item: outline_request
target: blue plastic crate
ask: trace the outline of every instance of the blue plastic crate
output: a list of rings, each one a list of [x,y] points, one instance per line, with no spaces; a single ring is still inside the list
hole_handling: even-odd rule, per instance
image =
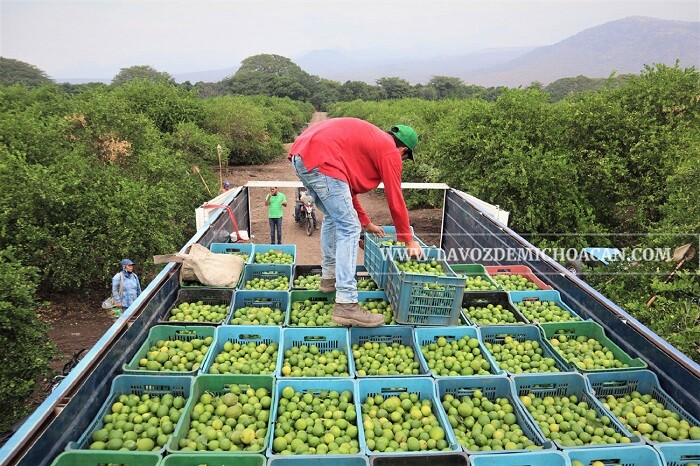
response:
[[[114,451],[82,450],[75,450],[61,453],[51,464],[51,466],[102,466],[108,464],[123,464],[131,466],[161,466],[161,455],[157,453],[132,451]]]
[[[487,377],[480,376],[474,377],[451,377],[438,380],[436,386],[436,392],[444,418],[449,420],[448,414],[442,405],[442,399],[446,394],[450,394],[457,398],[464,396],[472,396],[475,390],[481,390],[483,396],[493,402],[497,398],[507,398],[513,407],[517,422],[525,435],[538,446],[544,449],[554,449],[554,444],[535,429],[518,408],[518,403],[514,394],[512,383],[506,376]],[[463,446],[463,450],[472,455],[499,453],[506,454],[529,451],[525,449],[519,450],[486,451],[470,450]],[[458,435],[454,433],[455,439],[459,442]]]
[[[358,455],[346,455],[342,456],[336,455],[323,455],[321,456],[283,456],[271,457],[267,463],[267,466],[325,466],[329,465],[338,466],[369,466],[369,461],[366,456]]]
[[[245,264],[249,264],[253,263],[255,249],[255,245],[251,243],[212,243],[209,248],[211,252],[215,253],[230,254],[240,255],[243,254],[248,254],[248,258],[245,260]]]
[[[687,420],[691,426],[700,426],[700,421],[682,407],[662,389],[655,373],[648,370],[637,370],[635,371],[614,371],[599,373],[591,373],[586,375],[589,386],[598,398],[604,398],[611,395],[617,398],[637,391],[643,395],[648,394],[661,403],[669,410],[678,414],[681,418]],[[654,446],[668,443],[655,441],[643,436],[646,441]],[[700,450],[700,440],[692,440],[688,439],[681,441],[697,443]]]
[[[299,316],[294,319],[292,318],[292,314],[294,303],[302,301],[309,301],[314,304],[317,303],[321,303],[325,305],[335,303],[335,293],[323,293],[319,291],[291,291],[290,296],[290,300],[289,311],[284,325],[287,327],[310,327],[307,323],[303,323],[298,320]],[[322,328],[333,327],[337,327],[339,326],[330,320],[332,313],[325,315],[327,322]]]
[[[353,353],[352,349],[352,345],[357,344],[362,345],[367,342],[385,343],[390,345],[394,343],[398,343],[405,346],[411,347],[414,353],[414,359],[418,364],[419,374],[407,374],[367,375],[359,375],[357,366],[353,357],[354,373],[354,377],[406,377],[425,376],[430,374],[427,368],[420,360],[420,349],[416,345],[412,328],[405,326],[381,326],[373,328],[350,327],[350,336],[351,354]]]
[[[182,414],[179,422],[166,446],[168,454],[174,453],[179,454],[180,450],[179,441],[188,436],[191,424],[191,415],[201,396],[205,393],[209,393],[214,396],[222,396],[230,391],[230,385],[241,385],[250,387],[254,389],[263,388],[267,389],[274,405],[275,400],[274,377],[269,375],[213,375],[208,374],[196,376],[193,383],[191,395]],[[238,451],[237,453],[256,453],[263,454],[272,434],[272,417],[268,421],[266,434],[262,448]],[[212,451],[188,451],[183,453],[201,454],[203,458]]]
[[[476,322],[476,319],[472,319],[465,310],[472,306],[477,307],[486,307],[489,305],[500,305],[504,308],[512,313],[517,323],[527,323],[527,320],[520,312],[510,301],[508,292],[502,291],[481,291],[465,292],[463,296],[461,305],[463,318],[471,325],[481,326],[484,325],[512,325],[516,323],[497,324]]]
[[[118,399],[120,395],[142,395],[161,396],[167,394],[185,397],[188,403],[193,388],[194,378],[187,376],[174,376],[170,377],[139,375],[118,375],[113,379],[109,395],[88,427],[76,442],[68,442],[66,450],[88,449],[93,432],[102,428],[105,424],[103,420],[104,416],[111,413],[111,407]],[[175,432],[178,426],[182,424],[187,407],[186,403],[178,421],[175,426]],[[153,451],[160,454],[165,451],[165,446]]]
[[[282,322],[267,323],[266,325],[275,325],[282,326],[288,317],[289,307],[289,297],[290,295],[288,291],[247,290],[237,290],[234,294],[230,312],[225,322],[228,325],[239,325],[233,322],[235,311],[242,308],[249,307],[263,308],[268,307],[274,310],[279,310],[282,314]],[[242,325],[258,325],[251,322]]]
[[[605,416],[610,417],[610,426],[620,435],[628,438],[631,443],[641,443],[642,441],[639,437],[629,434],[614,416],[611,416],[590,390],[583,375],[576,373],[545,373],[543,374],[519,374],[512,377],[516,394],[519,398],[530,393],[539,398],[550,396],[557,396],[561,397],[574,395],[578,397],[578,402],[585,402],[597,413],[599,418]],[[557,440],[553,440],[557,448],[564,450],[574,448],[603,448],[624,447],[630,443],[606,444],[590,444],[583,446],[566,446]],[[527,417],[532,426],[542,435],[545,436],[537,423],[524,405],[520,402],[518,407]]]
[[[264,344],[269,345],[275,342],[278,346],[277,355],[273,358],[276,362],[275,369],[268,373],[264,373],[260,375],[272,375],[276,373],[281,363],[282,352],[280,352],[282,331],[281,327],[275,326],[221,326],[217,328],[214,344],[210,347],[200,369],[200,374],[208,374],[217,357],[223,350],[225,343],[229,342],[244,345],[253,342],[257,345]]]
[[[674,442],[655,445],[655,448],[659,454],[661,459],[661,464],[664,466],[685,466],[691,464],[691,463],[700,464],[700,446],[696,443]]]
[[[509,454],[507,455],[497,454],[479,455],[471,458],[472,466],[571,466],[571,464],[561,452],[555,451],[547,450],[545,451]]]
[[[300,328],[284,328],[282,331],[282,343],[281,347],[282,355],[278,369],[275,375],[280,379],[294,378],[282,375],[282,369],[284,362],[284,352],[294,347],[305,345],[309,346],[314,345],[322,352],[325,352],[337,349],[346,355],[348,359],[348,377],[352,377],[354,373],[354,367],[352,355],[350,350],[348,330],[344,328],[326,328],[322,327]],[[324,380],[332,377],[331,375],[324,377]]]
[[[292,271],[293,267],[291,265],[271,264],[253,264],[245,265],[243,277],[239,283],[239,290],[246,290],[246,284],[251,280],[256,278],[263,279],[276,279],[282,277],[286,277],[288,281],[288,287],[284,290],[266,290],[269,291],[287,291],[291,289],[292,279]]]
[[[376,281],[380,288],[385,288],[388,271],[388,263],[390,260],[392,250],[404,250],[405,246],[381,246],[380,243],[389,240],[396,241],[396,228],[393,226],[381,226],[387,236],[381,238],[372,234],[365,234],[364,255],[364,266],[372,278]],[[427,247],[421,240],[414,235],[414,239],[423,247]],[[414,231],[411,226],[410,230],[413,235]]]
[[[652,447],[645,445],[629,445],[623,447],[595,448],[597,449],[583,448],[578,448],[566,450],[563,454],[572,462],[576,460],[581,462],[586,466],[590,465],[593,461],[598,461],[607,466],[663,466],[659,454]]]
[[[534,291],[514,291],[508,292],[512,304],[522,315],[522,311],[517,306],[525,302],[553,302],[562,309],[568,311],[571,315],[571,320],[563,322],[576,321],[584,320],[566,304],[562,300],[559,291],[549,290]],[[532,321],[523,315],[525,322],[532,323],[546,323],[546,321],[533,320]]]
[[[393,308],[397,323],[415,325],[457,325],[460,317],[462,299],[464,291],[465,282],[463,278],[456,276],[447,263],[439,258],[442,254],[442,250],[435,248],[424,249],[426,260],[435,260],[442,266],[445,276],[404,273],[397,268],[396,261],[392,259],[389,264],[389,274],[386,283],[386,291]],[[435,284],[439,289],[431,288]]]
[[[283,264],[286,265],[290,265],[292,266],[296,264],[296,256],[297,256],[295,244],[255,244],[254,249],[254,254],[261,253],[263,254],[269,251],[273,250],[292,255],[293,259],[292,264]],[[253,264],[256,264],[255,258],[253,258]]]
[[[461,451],[461,447],[457,442],[451,427],[438,405],[440,403],[435,394],[434,380],[428,377],[407,377],[401,378],[387,377],[379,378],[364,378],[357,381],[357,396],[355,400],[358,419],[362,420],[362,404],[368,396],[381,395],[385,397],[392,396],[398,396],[404,393],[416,393],[420,400],[429,399],[432,404],[432,411],[445,433],[445,439],[451,451]],[[361,447],[366,454],[372,456],[411,455],[436,453],[441,450],[415,452],[382,452],[372,451],[368,449],[362,421],[358,422]]]
[[[204,340],[208,337],[212,337],[212,344],[205,354],[202,362],[206,359],[213,344],[216,334],[216,327],[208,326],[189,326],[167,325],[155,325],[150,329],[146,340],[128,364],[124,364],[122,368],[124,373],[131,374],[161,376],[195,376],[198,372],[201,365],[189,371],[153,371],[140,367],[139,361],[147,356],[150,347],[159,341],[177,341],[190,342],[196,339],[200,339]]]
[[[278,416],[279,404],[282,397],[282,392],[285,387],[292,387],[295,391],[303,394],[310,393],[315,397],[325,397],[331,391],[335,391],[339,393],[346,390],[351,392],[353,397],[353,403],[357,409],[356,401],[357,397],[357,383],[353,378],[336,378],[332,379],[324,378],[289,378],[277,379],[275,389],[274,403],[271,414],[271,420],[276,424]],[[274,435],[272,435],[267,445],[266,454],[268,458],[287,458],[291,457],[310,460],[314,458],[329,458],[325,455],[309,454],[288,456],[275,453],[273,449]],[[332,455],[332,457],[343,457],[351,458],[363,453],[362,444],[360,440],[361,420],[361,412],[356,411],[355,425],[358,429],[358,443],[359,453],[350,455]]]
[[[493,344],[495,343],[502,344],[507,336],[518,342],[529,341],[537,341],[543,352],[542,357],[554,359],[555,367],[560,372],[565,372],[570,371],[568,367],[562,363],[560,359],[556,356],[555,351],[544,337],[538,327],[534,325],[518,325],[500,326],[491,326],[481,327],[478,329],[481,341]],[[490,353],[498,368],[514,376],[514,372],[501,368],[497,359],[494,355]]]
[[[470,326],[455,326],[451,327],[442,327],[438,328],[428,327],[416,327],[414,330],[415,341],[419,351],[419,357],[424,368],[429,371],[432,376],[437,379],[445,377],[454,377],[452,376],[443,376],[428,367],[428,363],[421,351],[421,347],[437,342],[440,337],[444,337],[449,342],[460,339],[465,336],[472,338],[476,338],[479,342],[478,346],[484,359],[490,364],[490,373],[496,375],[502,373],[480,339],[480,336],[476,327]]]
[[[212,466],[266,466],[266,457],[259,454],[251,454],[231,452],[207,452],[187,453],[177,452],[179,453],[166,456],[158,466],[195,466],[205,464]]]
[[[178,292],[176,299],[165,314],[159,321],[160,324],[177,325],[219,325],[226,321],[227,317],[217,322],[204,322],[188,321],[168,320],[173,310],[183,303],[195,303],[200,301],[204,304],[230,306],[233,298],[234,288],[195,287],[190,288],[181,288]]]

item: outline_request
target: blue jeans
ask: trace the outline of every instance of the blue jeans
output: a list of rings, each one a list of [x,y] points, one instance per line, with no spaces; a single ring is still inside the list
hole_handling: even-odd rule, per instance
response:
[[[270,234],[270,244],[282,244],[282,217],[279,218],[269,218]],[[275,242],[275,235],[277,240]]]
[[[355,275],[361,228],[357,213],[353,207],[350,189],[347,183],[325,175],[316,168],[310,171],[306,169],[299,156],[294,156],[292,162],[293,169],[310,194],[314,199],[316,205],[324,214],[321,230],[322,278],[336,278],[336,303],[358,303],[357,286]]]

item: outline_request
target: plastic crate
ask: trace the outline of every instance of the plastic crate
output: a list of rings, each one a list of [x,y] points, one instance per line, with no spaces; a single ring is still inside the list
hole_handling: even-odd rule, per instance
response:
[[[661,403],[669,410],[678,414],[681,418],[686,420],[692,426],[700,426],[700,421],[682,407],[662,389],[655,373],[648,370],[636,370],[634,371],[624,371],[595,373],[587,374],[586,378],[591,389],[598,398],[603,398],[609,395],[620,397],[636,391],[643,395],[648,394]],[[655,446],[664,444],[669,442],[656,442],[643,435],[645,441]],[[700,452],[700,440],[682,440],[682,442],[695,442]]]
[[[168,310],[164,317],[159,322],[160,324],[175,325],[218,325],[226,321],[227,317],[217,322],[172,321],[167,320],[174,309],[183,303],[193,303],[201,301],[205,304],[214,305],[223,305],[230,306],[233,298],[234,288],[192,287],[194,288],[181,288],[178,292],[175,302]]]
[[[283,325],[288,317],[289,307],[289,291],[246,290],[237,290],[234,294],[230,312],[225,322],[228,325],[239,325],[237,324],[232,324],[236,310],[246,307],[254,307],[258,308],[269,307],[274,310],[281,310],[283,317],[282,322],[276,323],[270,323],[266,325]],[[241,325],[257,325],[252,323]]]
[[[465,279],[468,277],[479,277],[491,286],[489,289],[481,290],[471,290],[465,285],[465,294],[480,291],[496,291],[501,289],[488,274],[484,266],[480,264],[454,264],[450,263],[450,266],[455,273],[459,276],[465,277]]]
[[[248,258],[245,262],[245,264],[249,264],[253,263],[254,256],[255,250],[255,245],[251,243],[212,243],[209,248],[211,252],[215,253],[232,254],[240,255],[241,254],[248,254]]]
[[[358,291],[358,303],[365,303],[372,300],[379,300],[384,301],[389,304],[389,307],[392,311],[390,316],[385,315],[385,322],[384,326],[394,326],[399,325],[396,321],[393,313],[393,308],[392,308],[388,297],[384,291],[379,290],[375,291]],[[389,322],[387,322],[387,317],[389,318]]]
[[[369,466],[370,462],[366,456],[358,455],[323,455],[319,456],[283,456],[273,457],[268,460],[267,466],[325,466],[329,465],[338,466]]]
[[[507,398],[513,407],[517,422],[525,435],[538,446],[544,449],[553,449],[555,445],[535,429],[518,408],[518,403],[515,398],[512,383],[506,375],[492,377],[458,377],[444,378],[437,381],[436,386],[436,392],[443,415],[447,420],[449,416],[442,405],[442,399],[446,394],[450,394],[457,398],[464,396],[472,396],[475,390],[481,390],[484,396],[492,402],[497,398]],[[471,455],[498,453],[503,454],[508,454],[520,451],[524,452],[529,450],[515,450],[491,451],[470,450],[463,446],[463,450]],[[459,442],[456,432],[454,433],[455,439]]]
[[[221,353],[226,342],[237,343],[243,345],[253,342],[257,345],[264,344],[269,345],[272,343],[278,343],[277,355],[275,357],[276,364],[274,370],[267,374],[260,375],[271,375],[275,373],[280,364],[282,353],[280,350],[282,330],[280,326],[222,326],[217,328],[215,342],[209,349],[200,369],[200,374],[207,374],[215,361],[216,357]]]
[[[192,386],[192,393],[178,424],[170,440],[166,445],[168,453],[179,453],[179,441],[188,436],[191,422],[191,413],[202,395],[206,392],[216,396],[221,396],[230,391],[229,385],[246,385],[255,389],[264,388],[268,390],[274,404],[274,377],[267,375],[211,375],[207,374],[196,377]],[[263,453],[272,433],[272,417],[268,421],[265,439],[262,448],[254,450],[238,451],[237,454]],[[207,451],[183,452],[183,453],[199,455],[208,455],[215,452]]]
[[[199,367],[189,371],[153,371],[142,369],[139,365],[140,359],[145,358],[149,351],[150,347],[160,340],[169,341],[179,340],[185,342],[189,342],[196,339],[204,339],[208,337],[216,338],[216,327],[206,326],[187,326],[165,325],[156,325],[151,328],[146,340],[128,364],[124,364],[122,368],[124,373],[130,374],[161,376],[174,376],[189,375],[193,376],[197,374]],[[212,342],[202,362],[206,359],[214,343]]]
[[[125,464],[131,466],[161,466],[161,455],[157,453],[145,452],[119,451],[76,450],[61,453],[51,464],[51,466],[102,466],[106,464]]]
[[[388,270],[388,266],[391,256],[391,251],[405,249],[405,246],[381,246],[380,243],[389,240],[397,240],[396,229],[394,226],[381,226],[387,236],[381,238],[372,234],[365,234],[364,251],[364,265],[372,278],[376,281],[380,288],[384,289],[387,278]],[[414,235],[414,239],[423,247],[425,246],[423,242]],[[411,235],[415,231],[410,227]]]
[[[334,391],[341,392],[346,390],[352,392],[353,400],[356,409],[357,390],[356,381],[351,378],[337,378],[333,379],[321,378],[308,378],[304,379],[296,378],[288,378],[283,379],[278,379],[276,383],[274,402],[271,414],[271,419],[276,425],[278,415],[279,403],[282,396],[282,392],[285,387],[292,387],[295,392],[299,392],[303,394],[310,393],[316,397],[321,396],[323,392],[330,391]],[[269,440],[266,452],[267,458],[288,458],[293,457],[298,459],[329,458],[325,455],[315,454],[291,455],[279,455],[273,451],[274,434]],[[355,425],[358,429],[358,434],[359,454],[363,454],[362,443],[360,440],[361,420],[361,411],[356,411]],[[335,454],[331,457],[345,457],[346,455],[341,455]],[[347,455],[348,458],[354,457],[358,454]],[[327,460],[324,464],[331,464]]]
[[[429,452],[429,454],[424,454],[420,455],[414,454],[407,454],[404,456],[395,455],[379,456],[374,456],[370,457],[369,464],[372,466],[469,466],[468,456],[464,453],[452,452],[448,453],[440,452]]]
[[[495,343],[502,344],[507,336],[511,337],[516,341],[520,342],[527,341],[534,341],[538,342],[543,352],[542,357],[547,358],[552,358],[559,372],[566,372],[570,369],[555,355],[555,351],[543,336],[539,328],[533,325],[518,325],[502,326],[488,326],[479,328],[480,338],[484,343]],[[489,352],[497,366],[501,370],[511,375],[516,374],[508,370],[501,368],[495,356]]]
[[[631,443],[639,443],[643,441],[638,437],[630,434],[619,422],[614,416],[610,416],[608,412],[589,389],[586,381],[583,375],[575,373],[548,373],[544,374],[519,374],[512,377],[516,394],[519,398],[530,393],[539,398],[550,396],[557,396],[561,397],[574,395],[578,397],[578,402],[585,402],[597,413],[599,418],[607,415],[610,419],[610,425],[616,432],[629,439]],[[607,444],[590,444],[583,446],[566,446],[557,440],[553,440],[557,448],[564,450],[575,448],[621,448],[629,445],[629,443]],[[527,417],[529,423],[544,437],[544,435],[538,425],[525,406],[519,403],[518,407]]]
[[[248,282],[256,278],[263,279],[276,279],[282,277],[286,277],[288,280],[288,287],[284,290],[265,290],[267,291],[287,291],[290,289],[292,281],[292,271],[293,267],[289,265],[273,264],[254,264],[246,265],[243,273],[243,277],[239,283],[239,289],[248,291],[245,287]]]
[[[290,265],[292,266],[296,264],[296,244],[256,244],[254,248],[254,253],[265,253],[271,250],[282,251],[280,252],[290,254],[293,256],[293,260],[292,264],[282,264],[285,265]],[[256,264],[254,257],[252,264]]]
[[[207,464],[210,466],[266,466],[266,457],[259,454],[251,454],[228,452],[212,452],[186,453],[178,452],[177,454],[169,455],[165,457],[159,466],[197,466],[203,464]]]
[[[516,453],[506,455],[498,454],[479,455],[471,458],[472,466],[571,466],[571,464],[564,455],[563,453],[556,451],[547,450],[538,452]]]
[[[662,466],[661,459],[656,450],[649,446],[643,445],[631,445],[622,447],[599,448],[595,449],[581,448],[571,449],[564,452],[564,455],[572,462],[576,460],[581,462],[586,466],[590,465],[593,461],[599,461],[606,466],[614,465],[617,466]]]
[[[402,378],[388,377],[380,378],[364,378],[357,381],[357,396],[355,400],[358,419],[362,420],[362,404],[368,396],[382,395],[386,397],[391,396],[398,396],[404,393],[414,393],[418,395],[420,400],[429,399],[432,404],[432,412],[445,432],[445,438],[451,451],[462,451],[455,438],[451,427],[438,405],[440,402],[437,398],[434,387],[434,380],[428,377],[406,377]],[[364,430],[363,423],[358,421],[359,432],[361,448],[370,456],[390,456],[394,455],[399,457],[412,454],[416,455],[420,454],[427,455],[440,452],[439,450],[416,452],[380,452],[368,450]]]
[[[446,338],[448,342],[459,339],[465,336],[472,338],[476,338],[479,342],[478,348],[480,349],[482,356],[490,363],[490,374],[497,375],[503,373],[500,369],[484,346],[476,327],[470,326],[457,326],[453,327],[443,327],[439,328],[423,327],[418,327],[414,329],[414,335],[421,363],[430,373],[435,379],[439,379],[447,377],[459,377],[457,376],[442,376],[430,369],[425,358],[422,353],[421,348],[422,347],[435,342],[441,337]]]
[[[426,376],[430,374],[426,366],[420,359],[420,350],[415,343],[413,329],[406,326],[380,326],[372,328],[351,327],[350,332],[351,355],[352,353],[352,345],[357,344],[361,345],[367,342],[387,343],[388,344],[398,343],[402,345],[412,347],[414,354],[414,361],[418,362],[419,373],[406,375],[402,374],[373,375],[360,375],[353,358],[354,372],[354,376],[359,378],[364,377],[407,377]]]
[[[546,323],[540,324],[546,338],[549,340],[560,334],[556,333],[560,331],[568,337],[576,337],[582,335],[595,339],[610,350],[616,359],[629,366],[624,368],[586,369],[582,369],[567,360],[556,350],[556,356],[572,371],[587,373],[603,372],[621,370],[643,369],[648,366],[643,360],[631,357],[621,349],[606,336],[603,328],[597,323],[590,321],[582,321],[580,322],[552,323]]]
[[[88,427],[76,442],[68,442],[66,450],[88,449],[93,432],[100,429],[104,426],[103,418],[106,414],[111,413],[111,408],[120,395],[139,395],[148,394],[152,396],[161,396],[167,394],[171,394],[175,396],[181,396],[189,400],[193,388],[194,378],[187,376],[177,376],[169,377],[138,375],[118,375],[113,379],[109,395],[99,410],[97,415],[91,422]],[[186,403],[178,421],[175,426],[175,432],[183,420],[187,406]],[[161,453],[165,451],[165,446],[153,452],[154,453]]]
[[[546,284],[534,274],[529,267],[520,265],[514,265],[510,266],[487,266],[485,267],[488,274],[492,277],[495,275],[521,275],[525,277],[530,281],[537,285],[538,288],[542,290],[553,290],[552,286]]]
[[[463,319],[467,321],[470,325],[513,325],[511,324],[483,324],[472,320],[468,314],[463,310],[472,306],[479,307],[485,307],[490,304],[495,305],[500,305],[512,313],[516,321],[522,323],[527,323],[527,320],[511,302],[509,298],[509,293],[502,291],[464,292],[461,306]]]
[[[292,321],[292,308],[295,302],[304,301],[308,300],[313,303],[334,304],[335,302],[335,293],[323,293],[319,291],[292,291],[290,294],[290,301],[289,310],[284,325],[287,327],[310,327],[307,325],[298,325],[301,323]],[[338,327],[338,325],[330,321],[331,314],[328,314],[328,323],[321,328],[334,327]]]
[[[670,442],[654,446],[661,458],[661,464],[664,466],[685,466],[692,463],[700,464],[700,448],[698,444],[681,442]]]
[[[434,248],[424,250],[427,260],[435,260],[442,266],[445,276],[414,274],[406,273],[399,270],[394,259],[389,264],[389,274],[386,283],[386,291],[393,308],[397,323],[416,325],[456,325],[460,318],[461,306],[465,283],[464,279],[455,275],[449,266],[445,261],[438,259],[441,250]],[[425,286],[434,284],[439,285],[441,289],[432,289]]]
[[[282,355],[278,369],[276,372],[277,377],[292,379],[294,377],[282,375],[281,371],[284,359],[284,352],[294,347],[305,345],[315,345],[320,351],[324,352],[334,350],[338,350],[346,354],[348,361],[348,377],[352,377],[355,372],[352,355],[350,350],[348,330],[344,328],[331,328],[314,327],[310,328],[286,328],[282,330],[282,343],[281,347]],[[327,375],[324,380],[333,377]]]
[[[322,267],[319,265],[295,265],[294,267],[292,285],[292,290],[296,290],[317,291],[317,288],[309,288],[299,287],[295,286],[294,281],[299,278],[313,275],[317,275],[321,276],[322,272]]]
[[[518,307],[519,304],[529,301],[532,302],[549,302],[551,301],[564,310],[568,311],[572,315],[572,320],[563,322],[576,321],[584,320],[581,317],[562,301],[560,293],[554,290],[544,290],[538,291],[534,290],[532,291],[514,291],[508,293],[512,305],[522,313]],[[556,322],[551,322],[535,320],[532,321],[523,315],[527,323],[554,323]]]

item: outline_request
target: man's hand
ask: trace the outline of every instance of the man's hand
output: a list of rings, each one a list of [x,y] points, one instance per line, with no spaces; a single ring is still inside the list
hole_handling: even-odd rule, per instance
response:
[[[418,258],[419,258],[423,255],[423,251],[420,245],[417,241],[413,240],[412,240],[406,243],[406,250],[409,257]]]
[[[370,223],[365,226],[364,228],[365,232],[373,234],[379,237],[385,237],[386,235],[385,231],[380,227],[370,222]]]

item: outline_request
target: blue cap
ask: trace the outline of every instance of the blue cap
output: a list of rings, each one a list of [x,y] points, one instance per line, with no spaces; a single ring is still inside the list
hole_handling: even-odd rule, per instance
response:
[[[228,188],[232,185],[231,184],[229,181],[224,181],[223,183],[223,187]]]
[[[133,265],[135,263],[129,259],[123,259],[121,262],[122,267],[129,265]]]

